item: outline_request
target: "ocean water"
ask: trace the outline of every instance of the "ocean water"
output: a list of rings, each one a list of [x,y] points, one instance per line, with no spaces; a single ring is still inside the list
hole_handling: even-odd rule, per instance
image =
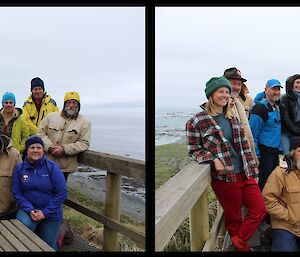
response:
[[[185,136],[185,125],[188,119],[194,115],[194,114],[200,110],[179,108],[177,109],[162,109],[156,110],[155,115],[155,146],[173,143],[179,140],[182,140]]]
[[[145,161],[145,108],[98,108],[100,109],[86,110],[81,113],[91,121],[92,130],[91,135],[90,150],[133,158]],[[130,196],[145,203],[145,187],[144,183],[128,177],[122,176],[122,194]],[[102,181],[106,176],[107,171],[89,167],[83,165],[79,167],[79,171],[72,174],[72,176],[79,177],[85,181],[93,180],[98,189],[103,187]],[[85,189],[89,192],[89,187]]]
[[[99,108],[99,109],[86,111],[81,114],[85,115],[91,122],[92,127],[90,149],[101,152],[128,157],[141,160],[145,160],[145,108]]]

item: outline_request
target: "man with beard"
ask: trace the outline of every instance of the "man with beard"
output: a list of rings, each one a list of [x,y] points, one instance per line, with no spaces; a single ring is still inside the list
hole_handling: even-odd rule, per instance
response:
[[[280,90],[282,87],[279,81],[275,79],[271,79],[267,81],[265,88],[265,93],[266,97],[254,105],[250,113],[250,117],[249,122],[252,132],[255,144],[256,153],[259,160],[259,186],[262,191],[265,184],[270,174],[275,168],[279,163],[279,153],[281,150],[281,145],[280,141],[281,137],[281,120],[279,108],[276,103],[280,97]]]
[[[234,67],[232,67],[225,70],[223,76],[227,78],[230,82],[231,86],[231,106],[234,112],[235,116],[241,123],[245,131],[245,134],[252,153],[252,155],[258,167],[259,163],[255,150],[255,146],[253,137],[249,123],[248,115],[247,114],[245,110],[245,108],[238,98],[240,94],[242,89],[243,83],[247,81],[246,79],[241,76],[241,74],[240,70]]]
[[[285,159],[287,163],[284,167],[278,166],[274,170],[269,177],[262,192],[267,209],[271,221],[272,251],[289,251],[294,252],[298,251],[297,240],[299,243],[300,235],[300,138],[296,137],[291,139],[290,152],[284,155]]]
[[[91,123],[83,115],[79,114],[80,108],[80,98],[78,92],[66,92],[64,99],[64,105],[62,111],[49,113],[41,122],[37,134],[41,137],[45,144],[45,149],[47,153],[47,157],[55,161],[63,172],[65,176],[66,180],[69,174],[78,170],[77,155],[82,152],[88,149],[90,144],[91,128]]]

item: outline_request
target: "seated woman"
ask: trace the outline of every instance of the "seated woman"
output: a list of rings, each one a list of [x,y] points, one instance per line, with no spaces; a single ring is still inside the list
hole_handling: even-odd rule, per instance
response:
[[[44,143],[39,136],[31,136],[25,141],[24,161],[16,166],[13,176],[12,191],[18,206],[17,219],[42,238],[47,243],[56,250],[58,249],[57,240],[63,216],[62,205],[67,196],[67,190],[65,178],[62,172],[55,162],[47,159],[44,153]]]

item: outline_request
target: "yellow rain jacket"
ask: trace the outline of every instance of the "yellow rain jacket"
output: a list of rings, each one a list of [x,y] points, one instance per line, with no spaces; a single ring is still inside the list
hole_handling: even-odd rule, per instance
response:
[[[41,121],[46,115],[52,112],[54,112],[59,111],[59,110],[55,101],[49,95],[45,95],[45,97],[43,98],[41,107],[39,113],[38,112],[35,104],[33,101],[32,96],[28,97],[27,101],[25,101],[22,108],[24,117],[28,125],[29,129],[29,134],[32,135],[36,134],[37,131]]]

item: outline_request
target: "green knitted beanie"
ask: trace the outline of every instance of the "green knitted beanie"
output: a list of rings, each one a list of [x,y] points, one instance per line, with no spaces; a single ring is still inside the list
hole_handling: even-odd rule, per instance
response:
[[[220,77],[214,77],[209,80],[206,84],[205,92],[207,99],[208,99],[210,95],[212,95],[214,91],[215,91],[221,87],[227,87],[231,94],[231,86],[230,82],[226,77],[222,76]]]

